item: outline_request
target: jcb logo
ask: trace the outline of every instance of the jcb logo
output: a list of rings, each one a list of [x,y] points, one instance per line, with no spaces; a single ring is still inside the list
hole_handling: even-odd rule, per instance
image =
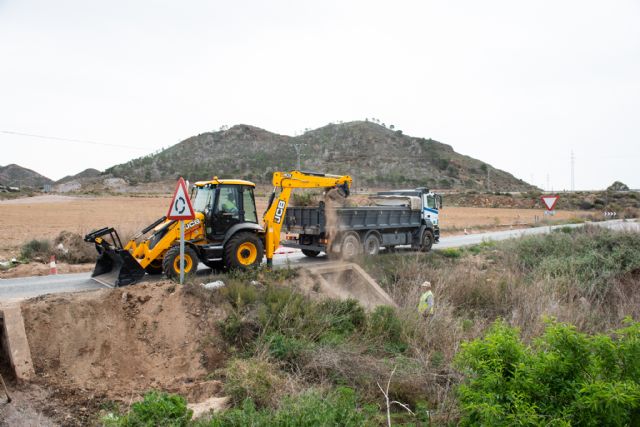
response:
[[[286,206],[286,202],[283,200],[279,200],[275,213],[274,219],[277,224],[280,224],[282,220],[282,216],[284,212]]]
[[[185,225],[185,230],[188,230],[195,226],[199,225],[200,224],[200,220],[199,219],[195,219],[195,220],[190,222]]]

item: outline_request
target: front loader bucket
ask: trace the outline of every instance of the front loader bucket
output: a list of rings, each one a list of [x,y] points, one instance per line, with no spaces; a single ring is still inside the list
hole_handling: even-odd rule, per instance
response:
[[[99,255],[94,270],[92,274],[92,278],[100,283],[110,287],[126,286],[138,282],[145,274],[145,270],[131,254],[128,250],[123,249],[120,239],[116,231],[112,228],[104,228],[92,231],[84,237],[85,242],[94,243]],[[105,240],[108,235],[111,241]]]
[[[92,278],[100,283],[110,287],[115,287],[126,286],[135,283],[144,277],[145,271],[130,253],[129,251],[122,249],[107,249],[100,247],[102,250],[99,256],[92,274]]]

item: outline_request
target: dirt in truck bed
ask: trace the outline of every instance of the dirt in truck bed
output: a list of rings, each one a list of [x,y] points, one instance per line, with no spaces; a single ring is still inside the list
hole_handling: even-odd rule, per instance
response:
[[[194,403],[220,394],[220,383],[206,379],[207,374],[223,366],[225,357],[216,324],[225,318],[225,305],[206,302],[195,288],[177,286],[171,282],[166,281],[152,284],[143,284],[124,288],[40,297],[24,302],[22,308],[26,330],[36,375],[35,387],[40,387],[47,399],[56,399],[61,403],[48,405],[43,401],[44,414],[60,422],[70,416],[78,425],[82,425],[98,412],[101,406],[112,401],[129,403],[136,400],[146,391],[155,389],[181,393]]]

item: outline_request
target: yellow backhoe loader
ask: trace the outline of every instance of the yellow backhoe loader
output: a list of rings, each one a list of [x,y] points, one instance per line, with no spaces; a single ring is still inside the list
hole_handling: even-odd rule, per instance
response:
[[[219,179],[215,176],[212,180],[196,182],[192,194],[192,202],[196,217],[185,224],[185,278],[195,273],[200,262],[212,268],[248,268],[260,264],[266,254],[267,264],[271,264],[275,252],[280,244],[280,234],[292,190],[298,188],[318,188],[337,189],[339,194],[344,197],[348,196],[352,181],[350,177],[297,171],[286,172],[274,172],[272,181],[274,186],[263,220],[263,226],[259,225],[254,196],[255,183],[236,179]],[[141,231],[123,246],[117,231],[111,227],[95,230],[85,236],[84,241],[95,244],[99,256],[91,277],[106,285],[114,287],[130,285],[142,279],[145,274],[164,274],[172,278],[179,277],[179,222],[162,217]],[[143,238],[148,232],[153,232],[149,237]]]

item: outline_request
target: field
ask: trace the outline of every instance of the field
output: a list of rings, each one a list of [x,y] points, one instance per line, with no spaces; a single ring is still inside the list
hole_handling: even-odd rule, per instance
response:
[[[114,226],[122,236],[129,236],[166,213],[170,201],[169,197],[76,197],[48,195],[12,200],[0,201],[0,234],[2,238],[0,245],[0,259],[5,259],[19,255],[21,245],[31,239],[53,239],[62,231],[69,231],[83,235],[93,229],[105,226]],[[444,235],[462,233],[465,229],[469,232],[507,227],[528,227],[544,219],[543,211],[539,209],[471,208],[461,207],[445,207],[441,215],[441,225]],[[585,214],[578,211],[558,211],[552,220],[569,220]],[[262,215],[266,206],[266,198],[257,198],[258,213]]]

